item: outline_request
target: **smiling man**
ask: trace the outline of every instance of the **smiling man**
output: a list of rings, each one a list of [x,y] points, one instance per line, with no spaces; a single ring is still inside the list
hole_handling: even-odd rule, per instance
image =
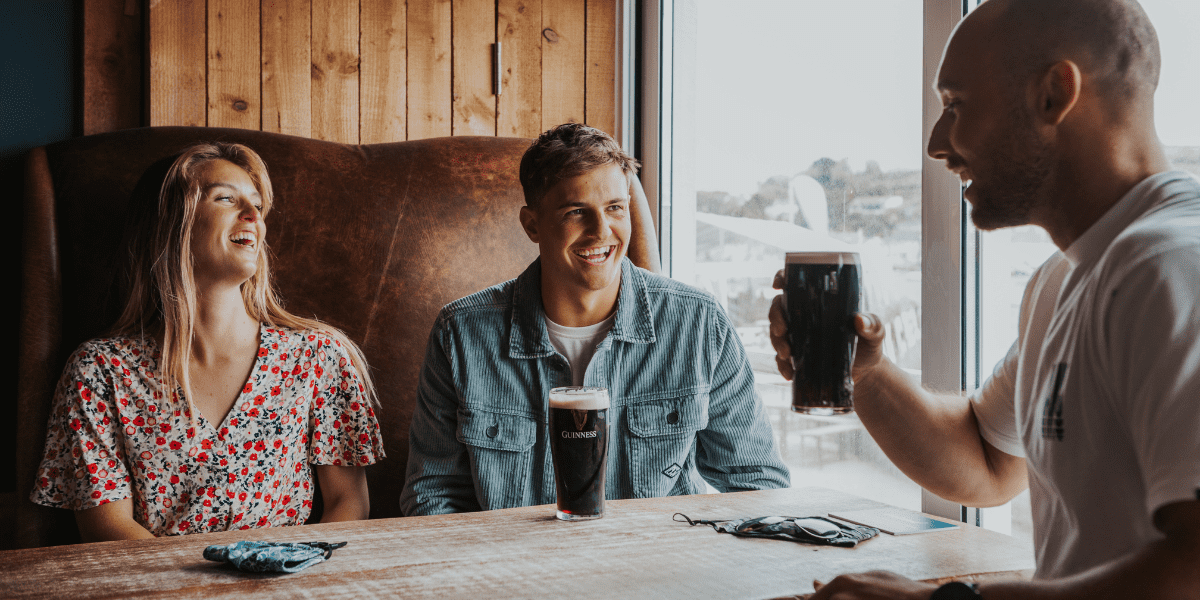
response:
[[[1154,128],[1154,96],[1160,69],[1158,36],[1140,5],[1132,0],[987,0],[959,24],[945,50],[936,85],[945,110],[930,134],[928,153],[962,178],[974,221],[982,229],[1032,224],[1044,228],[1060,250],[1032,275],[1022,300],[1017,340],[982,388],[969,396],[930,393],[882,355],[883,331],[878,318],[864,314],[857,323],[860,340],[854,369],[856,409],[869,432],[901,470],[938,496],[972,506],[1002,505],[1027,486],[1032,490],[1036,580],[935,586],[880,572],[838,577],[811,596],[815,599],[1005,600],[1014,599],[1200,598],[1200,243],[1200,179],[1171,169]],[[772,338],[783,374],[791,376],[782,307],[772,305]]]
[[[541,255],[520,277],[446,305],[433,326],[419,383],[417,403],[410,430],[410,454],[401,508],[409,516],[506,508],[555,502],[555,483],[547,435],[548,391],[556,386],[583,385],[609,388],[611,429],[606,498],[615,499],[702,493],[705,480],[722,492],[787,487],[790,478],[777,453],[765,412],[756,396],[748,357],[723,309],[704,292],[636,267],[625,258],[631,236],[630,191],[637,165],[608,134],[580,124],[564,124],[542,134],[521,160],[520,177],[527,203],[519,215],[524,230]]]

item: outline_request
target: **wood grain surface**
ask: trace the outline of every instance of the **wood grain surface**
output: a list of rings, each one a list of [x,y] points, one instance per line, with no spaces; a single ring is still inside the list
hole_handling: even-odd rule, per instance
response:
[[[451,78],[451,0],[422,0],[409,4],[407,9],[408,51],[408,114],[407,123],[409,140],[451,136],[452,83]]]
[[[312,109],[311,98],[311,5],[309,0],[272,0],[261,4],[262,38],[261,64],[262,108],[262,130],[310,138]]]
[[[585,60],[586,8],[585,3],[578,0],[544,0],[542,8],[542,130],[561,124],[569,122],[583,123],[585,114]]]
[[[261,130],[261,74],[260,14],[259,5],[240,0],[209,0],[207,7],[208,51],[207,117],[209,126]]]
[[[206,3],[202,0],[180,0],[175,2],[152,2],[149,8],[149,30],[148,34],[150,91],[149,106],[150,126],[203,126],[207,124],[206,113]]]
[[[312,0],[312,70],[311,74],[312,122],[312,138],[350,144],[359,144],[359,0]]]
[[[493,45],[496,40],[496,0],[453,0],[452,16],[453,44],[453,100],[452,135],[479,135],[494,136],[496,132],[496,97],[493,93]]]
[[[142,126],[143,84],[142,80],[143,28],[140,2],[125,0],[94,0],[82,3],[83,19],[82,94],[82,126],[84,135]]]
[[[361,36],[360,43],[361,59],[361,143],[366,144],[402,141],[406,140],[407,96],[407,54],[406,3],[402,0],[363,0],[361,7]]]
[[[616,119],[615,115],[616,97],[615,79],[617,50],[616,39],[617,10],[615,0],[587,0],[585,123],[613,135],[616,135]]]
[[[7,598],[169,597],[173,598],[270,597],[306,597],[327,600],[381,596],[419,598],[468,597],[506,598],[531,597],[609,598],[616,597],[722,598],[791,598],[812,592],[812,580],[828,581],[841,573],[885,568],[915,579],[964,578],[983,580],[1024,576],[1033,565],[1032,548],[1010,537],[967,525],[951,531],[895,537],[884,534],[850,549],[735,537],[671,519],[679,511],[694,519],[728,519],[771,515],[806,516],[881,506],[877,502],[820,487],[609,502],[605,519],[567,524],[554,519],[553,505],[487,512],[196,535],[169,538],[0,552],[0,596]],[[293,575],[244,574],[202,558],[202,549],[211,544],[226,544],[245,539],[289,541],[349,541],[331,560]]]
[[[501,136],[535,138],[542,132],[541,106],[542,100],[542,23],[541,0],[498,0],[497,36],[502,45],[502,90],[497,105],[497,134]]]

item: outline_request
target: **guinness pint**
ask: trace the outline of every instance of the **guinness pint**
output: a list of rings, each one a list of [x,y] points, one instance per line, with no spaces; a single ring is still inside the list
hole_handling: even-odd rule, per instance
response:
[[[860,279],[858,254],[850,252],[796,252],[786,254],[784,297],[787,315],[792,362],[794,369],[792,411],[818,415],[842,414],[853,411],[852,393],[853,389],[852,369],[857,338],[853,319],[860,307]]]
[[[555,474],[557,498],[557,519],[570,521],[602,518],[604,513],[608,428],[607,414],[609,406],[608,392],[605,388],[585,387],[562,387],[552,389],[549,394],[549,422],[550,444]]]

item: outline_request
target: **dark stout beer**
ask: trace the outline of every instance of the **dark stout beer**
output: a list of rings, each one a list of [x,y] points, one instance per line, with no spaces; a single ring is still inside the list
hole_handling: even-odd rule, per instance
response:
[[[601,518],[604,511],[608,428],[607,411],[610,402],[605,388],[577,387],[564,387],[551,390],[549,397],[549,422],[550,442],[555,474],[557,497],[557,519],[570,521]]]
[[[788,323],[792,362],[794,369],[792,411],[809,414],[828,415],[852,412],[853,381],[851,374],[857,338],[854,326],[854,316],[860,309],[860,282],[858,254],[850,252],[799,252],[787,254],[784,292]]]

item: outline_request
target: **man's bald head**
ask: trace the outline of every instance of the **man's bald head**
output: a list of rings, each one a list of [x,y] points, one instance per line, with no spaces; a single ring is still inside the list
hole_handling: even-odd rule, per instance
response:
[[[1158,83],[1161,61],[1158,39],[1154,28],[1141,6],[1135,0],[988,0],[963,22],[959,35],[983,35],[996,44],[994,56],[1018,89],[1022,89],[1029,79],[1044,74],[1049,67],[1062,60],[1074,61],[1091,85],[1091,92],[1115,110],[1151,102]]]

